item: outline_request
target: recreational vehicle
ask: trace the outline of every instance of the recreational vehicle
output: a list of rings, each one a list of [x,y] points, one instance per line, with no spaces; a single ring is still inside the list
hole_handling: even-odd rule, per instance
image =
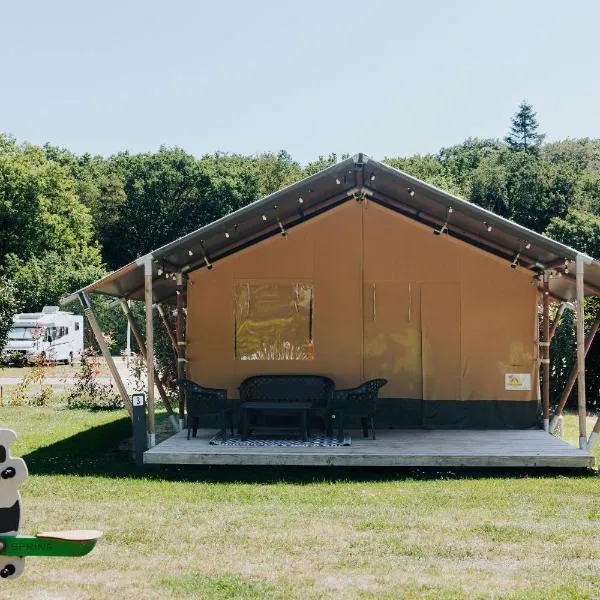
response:
[[[13,316],[13,325],[9,332],[8,341],[2,352],[2,359],[6,362],[35,362],[38,358],[42,357],[53,361],[71,363],[80,356],[83,350],[83,317],[67,312],[60,311],[58,306],[45,306],[40,313],[23,313]]]

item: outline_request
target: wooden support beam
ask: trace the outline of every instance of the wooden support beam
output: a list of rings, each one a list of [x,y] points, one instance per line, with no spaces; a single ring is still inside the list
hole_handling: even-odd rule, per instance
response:
[[[550,341],[552,340],[555,334],[563,314],[566,307],[565,303],[561,302],[558,309],[554,319],[551,325],[549,334],[550,336]]]
[[[86,292],[79,292],[78,296],[84,310],[84,313],[90,325],[103,356],[117,387],[118,391],[123,403],[129,414],[130,418],[132,417],[132,411],[131,400],[129,396],[112,357],[110,350],[106,342],[102,331],[98,323],[89,298]]]
[[[122,309],[127,319],[140,351],[140,353],[148,369],[146,353],[145,343],[141,336],[134,316],[126,300],[122,299],[120,301]],[[170,420],[176,432],[180,431],[176,420],[175,415],[170,402],[163,385],[159,377],[158,372],[154,368],[154,375],[156,386],[167,411]]]
[[[177,340],[170,323],[167,315],[162,305],[159,302],[156,306],[164,326],[166,330],[172,346],[175,353],[177,356]]]
[[[176,331],[177,365],[177,375],[178,379],[184,379],[186,376],[186,344],[184,336],[184,314],[185,294],[186,288],[183,274],[181,272],[176,275],[177,292],[176,293],[177,308]],[[185,412],[186,398],[184,386],[179,386],[178,391],[180,427],[185,428]]]
[[[146,324],[146,349],[147,393],[148,423],[148,447],[152,448],[156,442],[155,415],[155,410],[154,389],[155,385],[154,370],[151,366],[154,365],[154,337],[153,314],[153,278],[152,280],[153,262],[152,255],[147,255],[144,259],[145,306]]]
[[[587,448],[590,453],[593,450],[597,442],[600,435],[600,418],[599,416],[594,426],[587,443]]]
[[[550,430],[553,431],[557,423],[559,417],[561,416],[567,401],[570,395],[578,376],[578,368],[576,363],[572,369],[556,409],[551,425]],[[585,341],[584,350],[586,356],[594,340],[596,334],[600,326],[600,312],[592,325],[592,326]]]
[[[578,253],[576,260],[576,292],[577,296],[576,315],[577,358],[578,401],[579,429],[579,446],[582,450],[587,448],[586,419],[587,414],[586,407],[585,370],[584,309],[584,257]]]
[[[550,337],[549,294],[549,273],[544,271],[543,280],[543,286],[544,290],[543,297],[543,341],[541,344],[541,360],[543,367],[543,387],[542,400],[544,431],[549,432],[550,391]]]

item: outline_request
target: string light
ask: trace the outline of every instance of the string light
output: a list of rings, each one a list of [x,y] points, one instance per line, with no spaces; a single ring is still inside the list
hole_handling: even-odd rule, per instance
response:
[[[281,235],[284,237],[286,237],[287,233],[282,223],[278,217],[277,220],[277,221],[281,231]]]
[[[440,235],[444,233],[448,233],[448,224],[450,216],[453,212],[453,208],[451,206],[447,208],[447,216],[445,221],[440,230],[434,229],[433,231],[434,235]]]
[[[518,267],[518,262],[520,257],[521,251],[519,250],[515,255],[514,259],[513,260],[510,265],[512,269],[516,269],[517,265]]]

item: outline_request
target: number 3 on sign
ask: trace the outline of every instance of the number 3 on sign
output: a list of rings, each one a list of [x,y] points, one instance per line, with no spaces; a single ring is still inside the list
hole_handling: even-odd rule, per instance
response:
[[[132,395],[132,405],[135,406],[143,406],[144,404],[144,395],[142,394],[136,394]]]

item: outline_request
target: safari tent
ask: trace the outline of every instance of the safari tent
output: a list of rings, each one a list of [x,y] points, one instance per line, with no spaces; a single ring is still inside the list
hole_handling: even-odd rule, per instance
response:
[[[180,374],[211,388],[226,388],[228,397],[236,402],[240,383],[249,376],[267,374],[317,374],[329,376],[339,388],[351,388],[367,380],[381,377],[389,380],[379,393],[376,422],[388,438],[360,453],[356,447],[331,450],[314,460],[315,450],[285,460],[273,453],[257,457],[246,448],[228,451],[185,444],[181,433],[146,452],[148,462],[281,462],[289,464],[478,464],[477,457],[485,464],[592,464],[589,451],[600,426],[588,437],[585,420],[583,296],[600,294],[600,262],[366,156],[359,154],[165,245],[77,292],[96,333],[100,333],[88,300],[89,292],[146,302],[148,336],[142,342],[151,365],[153,358],[152,308],[156,305],[163,315],[169,304],[176,310],[178,327],[171,334],[178,353]],[[548,435],[563,409],[564,401],[551,421],[549,398],[549,351],[551,335],[564,307],[574,302],[577,313],[578,367],[570,387],[577,378],[580,410],[580,450]],[[154,370],[148,369],[148,402],[150,445],[154,446]],[[416,458],[409,450],[424,441],[427,432],[434,442]],[[439,460],[444,444],[451,444],[446,463]],[[179,418],[184,419],[184,397],[180,397]],[[519,450],[517,440],[528,440]],[[481,458],[496,452],[496,459]]]

